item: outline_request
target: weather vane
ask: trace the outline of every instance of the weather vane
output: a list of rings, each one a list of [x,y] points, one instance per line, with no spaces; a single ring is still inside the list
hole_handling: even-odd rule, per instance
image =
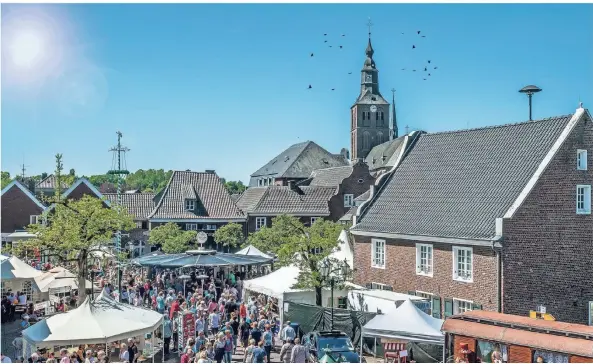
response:
[[[373,24],[370,17],[369,16],[367,24],[368,28],[368,33],[370,39],[371,36],[371,29],[373,25]]]

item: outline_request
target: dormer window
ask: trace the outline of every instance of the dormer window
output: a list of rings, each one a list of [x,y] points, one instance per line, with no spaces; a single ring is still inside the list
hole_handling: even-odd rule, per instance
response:
[[[577,150],[577,170],[587,170],[587,150]]]
[[[196,200],[194,199],[185,199],[185,209],[189,211],[194,211],[196,206]]]

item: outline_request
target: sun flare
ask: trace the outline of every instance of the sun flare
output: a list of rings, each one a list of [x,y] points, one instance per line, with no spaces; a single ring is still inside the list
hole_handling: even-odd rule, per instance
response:
[[[25,30],[26,31],[21,31],[15,34],[9,49],[10,58],[16,67],[29,68],[34,66],[43,58],[43,54],[45,50],[45,44],[42,35],[35,31]]]

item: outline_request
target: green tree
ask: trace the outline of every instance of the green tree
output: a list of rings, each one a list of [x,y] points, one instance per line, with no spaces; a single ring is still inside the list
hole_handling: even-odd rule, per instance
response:
[[[38,236],[21,245],[26,249],[36,248],[40,251],[48,252],[62,263],[72,262],[76,263],[78,280],[80,303],[86,298],[85,285],[85,280],[89,278],[88,265],[88,259],[91,253],[113,244],[114,234],[119,230],[131,230],[134,226],[133,217],[122,208],[116,205],[106,209],[103,201],[93,197],[86,195],[79,200],[55,201],[54,210],[44,213],[45,224],[33,224],[28,226],[27,231]]]
[[[48,173],[44,172],[43,172],[40,177],[41,179],[42,180],[43,180],[48,177]]]
[[[249,236],[249,243],[262,251],[270,251],[276,254],[280,265],[295,265],[301,270],[296,285],[292,288],[309,289],[314,288],[316,292],[316,305],[322,306],[322,288],[329,286],[329,280],[321,274],[321,262],[328,261],[335,267],[342,263],[328,256],[338,247],[338,237],[343,229],[343,225],[319,218],[312,226],[305,226],[297,217],[281,215],[272,220],[272,226],[263,228]]]
[[[217,244],[221,244],[227,247],[229,252],[232,247],[237,247],[243,244],[244,241],[243,226],[237,223],[230,223],[223,226],[216,230],[214,234],[214,239]]]
[[[245,191],[248,188],[240,181],[227,181],[223,178],[221,178],[222,181],[225,186],[225,187],[230,194],[239,194]]]
[[[196,236],[195,231],[182,231],[178,224],[171,222],[158,226],[150,231],[149,242],[154,245],[161,245],[162,251],[169,254],[182,253],[188,250],[190,243]]]
[[[2,171],[1,174],[1,187],[2,189],[11,182],[12,182],[12,179],[9,172]]]

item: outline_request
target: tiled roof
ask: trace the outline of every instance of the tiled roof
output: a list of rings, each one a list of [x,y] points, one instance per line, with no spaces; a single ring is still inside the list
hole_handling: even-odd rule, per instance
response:
[[[267,176],[279,178],[308,178],[313,170],[324,168],[348,165],[348,161],[342,156],[332,154],[315,143],[311,141],[295,144],[285,150],[251,175],[250,186],[257,185],[257,177],[263,176]]]
[[[37,188],[35,189],[55,189],[57,183],[56,176],[52,174],[39,182],[35,187]],[[68,185],[63,181],[62,182],[62,189],[67,189]]]
[[[336,191],[336,187],[318,187],[306,186],[298,187],[302,192],[300,193],[287,186],[271,186],[267,187],[252,187],[245,191],[237,204],[246,212],[252,214],[290,214],[297,215],[301,214],[314,215],[329,215],[329,201]]]
[[[405,136],[403,136],[398,138],[388,141],[373,147],[365,159],[365,161],[368,165],[371,170],[373,170],[384,167],[392,167],[395,163],[400,153],[401,149],[404,145]]]
[[[352,166],[342,166],[338,167],[334,167],[315,170],[311,174],[312,179],[309,186],[315,186],[336,187],[346,178],[352,174],[353,168]]]
[[[155,204],[153,200],[154,196],[154,193],[122,193],[121,196],[122,201],[122,205],[128,210],[128,212],[134,216],[136,220],[145,220],[154,208]],[[117,194],[111,193],[102,194],[106,199],[111,201],[113,207],[117,202]]]
[[[358,202],[361,203],[369,199],[370,195],[370,190],[368,190],[359,196],[355,198],[354,197],[354,202]]]
[[[215,173],[183,171],[174,171],[159,201],[155,208],[149,216],[150,219],[238,219],[244,218],[243,214],[237,207],[220,179]],[[188,195],[197,197],[197,205],[195,211],[186,211],[184,197]]]
[[[341,221],[352,221],[353,216],[355,215],[358,208],[358,206],[353,206],[346,212],[347,213],[338,220]]]
[[[517,198],[561,133],[571,119],[569,115],[536,121],[475,129],[421,135],[414,146],[362,213],[358,223],[352,230],[372,232],[381,232],[444,237],[490,239],[495,236],[495,219],[503,216]]]

